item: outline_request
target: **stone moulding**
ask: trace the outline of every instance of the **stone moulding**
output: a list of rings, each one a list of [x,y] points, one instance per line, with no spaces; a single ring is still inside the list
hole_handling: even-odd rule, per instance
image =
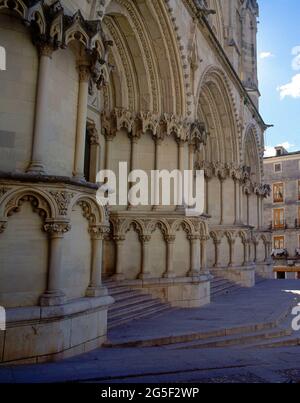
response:
[[[195,145],[199,149],[202,144],[205,145],[208,139],[209,133],[204,122],[196,121],[171,114],[164,114],[162,115],[149,112],[142,112],[138,113],[123,109],[117,109],[117,108],[112,111],[103,111],[101,115],[102,121],[102,134],[108,138],[114,138],[120,130],[127,130],[129,134],[139,138],[148,132],[152,132],[153,137],[162,140],[166,137],[174,135],[177,141],[188,142]]]
[[[100,347],[106,341],[107,327],[107,312],[108,308],[114,301],[110,296],[96,298],[84,298],[71,301],[64,305],[52,307],[41,307],[37,306],[20,308],[10,308],[6,310],[7,318],[7,327],[3,335],[4,339],[2,348],[0,354],[0,361],[5,364],[24,363],[35,363],[66,358]],[[90,332],[84,332],[84,328],[89,328]],[[51,333],[49,330],[51,326]]]

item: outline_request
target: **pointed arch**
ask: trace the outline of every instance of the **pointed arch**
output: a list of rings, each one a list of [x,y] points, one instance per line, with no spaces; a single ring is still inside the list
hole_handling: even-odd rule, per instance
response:
[[[251,168],[251,174],[250,172],[252,182],[259,184],[262,182],[263,176],[263,156],[259,139],[259,136],[255,126],[251,124],[245,129],[245,134],[243,138],[242,153],[242,164],[246,167]]]
[[[126,0],[112,0],[106,10],[106,15],[103,20],[104,28],[108,35],[112,37],[114,45],[110,62],[118,67],[110,76],[112,86],[114,90],[113,107],[120,107],[138,112],[149,111],[159,114],[168,113],[183,117],[186,113],[186,106],[184,77],[178,45],[170,16],[163,1],[157,0],[150,2],[139,1],[133,2]],[[143,17],[147,13],[147,18]]]
[[[200,121],[204,121],[210,134],[208,140],[207,146],[203,150],[200,159],[210,162],[236,163],[239,162],[238,125],[237,109],[235,105],[234,98],[227,78],[225,74],[221,69],[211,66],[204,73],[200,81],[197,93],[197,108],[196,115]]]

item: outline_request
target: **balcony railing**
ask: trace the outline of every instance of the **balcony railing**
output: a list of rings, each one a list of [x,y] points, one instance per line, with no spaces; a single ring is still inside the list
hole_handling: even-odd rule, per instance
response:
[[[285,221],[279,222],[272,221],[270,224],[269,229],[272,230],[283,230],[288,229],[288,225],[286,221],[287,220],[283,220]]]
[[[284,203],[284,197],[274,197],[273,199],[273,203]]]

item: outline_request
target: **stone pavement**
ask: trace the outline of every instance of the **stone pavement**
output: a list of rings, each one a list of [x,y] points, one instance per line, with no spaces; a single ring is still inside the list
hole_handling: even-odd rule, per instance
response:
[[[240,289],[230,294],[217,297],[210,305],[201,308],[193,309],[177,309],[170,313],[163,314],[157,318],[147,319],[136,321],[118,328],[111,330],[109,334],[109,339],[113,345],[125,343],[134,343],[137,341],[144,341],[158,339],[159,345],[164,337],[169,341],[170,336],[178,337],[184,335],[196,333],[202,333],[210,332],[242,326],[265,323],[278,319],[281,315],[291,311],[291,307],[297,305],[297,290],[300,295],[300,282],[296,281],[285,281],[269,280],[259,284],[254,288],[249,288]],[[295,291],[295,293],[285,292],[287,291]]]
[[[152,382],[212,382],[217,383],[230,382],[234,383],[287,382],[300,380],[300,347],[259,348],[252,346],[244,346],[204,349],[177,349],[175,345],[160,345],[155,347],[103,348],[78,357],[55,363],[14,367],[0,367],[0,382],[18,383],[37,382],[123,382],[127,383]],[[252,289],[244,289],[229,295],[221,296],[210,306],[200,309],[176,310],[160,317],[136,322],[113,330],[109,335],[111,343],[120,344],[140,340],[191,334],[219,329],[271,321],[290,310],[297,302],[294,294],[285,292],[284,290],[300,291],[300,282],[292,281],[267,281]]]

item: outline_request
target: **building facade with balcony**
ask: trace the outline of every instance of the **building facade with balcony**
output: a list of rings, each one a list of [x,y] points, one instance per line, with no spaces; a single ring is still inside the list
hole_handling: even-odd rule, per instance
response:
[[[290,153],[283,147],[276,147],[276,156],[265,158],[264,163],[265,180],[271,185],[272,192],[269,198],[265,201],[264,210],[265,223],[272,232],[273,244],[273,258],[275,262],[274,269],[275,277],[280,279],[289,278],[296,278],[300,279],[300,151]]]

